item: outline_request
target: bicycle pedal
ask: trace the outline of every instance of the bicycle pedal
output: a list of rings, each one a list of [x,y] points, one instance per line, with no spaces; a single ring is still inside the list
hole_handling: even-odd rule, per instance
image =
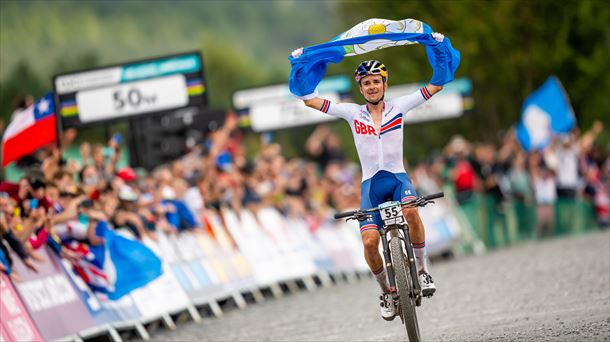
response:
[[[395,316],[389,317],[383,317],[382,315],[382,318],[386,321],[391,321],[395,319],[396,315]]]

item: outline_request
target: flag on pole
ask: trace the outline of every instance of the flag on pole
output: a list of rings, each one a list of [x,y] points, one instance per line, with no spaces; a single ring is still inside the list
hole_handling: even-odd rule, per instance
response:
[[[358,55],[385,48],[405,45],[422,44],[426,46],[428,59],[433,69],[433,76],[430,82],[435,85],[443,85],[453,80],[455,72],[460,64],[460,52],[453,48],[448,37],[441,42],[436,41],[432,36],[432,29],[426,23],[413,19],[407,19],[396,21],[373,18],[360,23],[326,43],[304,48],[303,54],[297,58],[289,56],[292,67],[289,83],[290,92],[300,97],[306,97],[314,93],[316,87],[324,76],[329,63],[339,63],[344,57]]]
[[[56,142],[56,123],[53,93],[49,93],[29,107],[21,111],[15,113],[4,134],[2,140],[2,166],[4,167],[13,161],[32,153],[42,146]]]
[[[521,120],[518,124],[516,130],[517,138],[524,150],[529,151],[543,149],[550,143],[553,135],[570,132],[574,127],[576,123],[575,115],[571,105],[567,94],[563,88],[558,78],[554,76],[550,76],[543,85],[531,94],[523,103],[521,114]]]

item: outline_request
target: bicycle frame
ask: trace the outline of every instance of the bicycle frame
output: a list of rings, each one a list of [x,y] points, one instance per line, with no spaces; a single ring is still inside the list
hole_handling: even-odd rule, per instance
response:
[[[422,207],[434,202],[431,200],[445,196],[442,192],[421,197],[405,203],[394,201],[385,202],[374,208],[366,208],[334,214],[335,219],[345,218],[357,220],[361,222],[370,219],[372,214],[379,213],[383,222],[382,227],[379,231],[381,239],[385,263],[389,284],[392,290],[392,299],[397,306],[402,322],[405,326],[410,340],[420,342],[420,335],[416,312],[416,307],[421,305],[422,291],[418,279],[414,253],[409,234],[410,229],[403,213],[403,208],[411,208]],[[410,269],[408,274],[402,270],[396,270],[394,264]],[[394,243],[392,239],[400,239]]]
[[[413,249],[411,243],[409,232],[409,226],[401,211],[402,220],[402,224],[398,223],[386,224],[386,221],[383,221],[383,227],[380,232],[384,258],[388,275],[388,279],[390,287],[395,289],[396,287],[395,273],[393,264],[390,255],[389,242],[387,235],[389,232],[390,239],[397,238],[402,240],[404,250],[407,254],[407,256],[410,274],[413,281],[413,293],[411,294],[416,300],[416,305],[421,306],[421,289],[418,279]],[[398,299],[398,294],[395,290],[392,294],[394,300]]]

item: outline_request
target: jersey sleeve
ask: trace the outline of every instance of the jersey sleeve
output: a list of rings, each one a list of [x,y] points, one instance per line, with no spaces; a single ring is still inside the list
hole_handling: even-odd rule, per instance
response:
[[[403,96],[391,101],[395,104],[405,113],[420,105],[431,98],[432,96],[425,86],[418,90],[408,95]]]
[[[349,103],[338,103],[328,100],[324,99],[321,108],[319,108],[320,111],[329,115],[345,119],[346,120],[350,120],[352,111],[350,109],[355,106],[358,107],[357,105]]]

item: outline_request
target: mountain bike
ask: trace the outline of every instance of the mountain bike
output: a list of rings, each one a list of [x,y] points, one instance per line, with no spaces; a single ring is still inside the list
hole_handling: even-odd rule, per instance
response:
[[[409,227],[402,213],[402,208],[411,208],[422,207],[434,202],[433,200],[444,196],[443,192],[417,198],[408,202],[388,201],[381,204],[375,208],[362,209],[334,214],[335,219],[347,218],[346,221],[351,219],[363,221],[371,217],[374,213],[379,212],[384,226],[379,230],[390,288],[398,289],[392,292],[393,301],[402,322],[405,326],[410,342],[420,342],[420,335],[416,312],[416,307],[421,305],[422,293],[418,279],[414,253],[409,234]],[[389,242],[387,236],[389,233]]]

